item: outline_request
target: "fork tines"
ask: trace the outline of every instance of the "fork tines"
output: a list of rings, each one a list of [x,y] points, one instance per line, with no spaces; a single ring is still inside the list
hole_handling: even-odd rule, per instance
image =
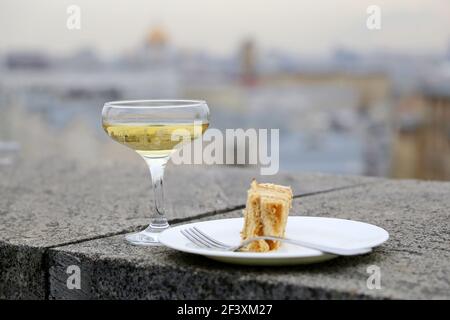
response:
[[[196,227],[190,227],[192,228],[188,228],[181,230],[181,233],[190,241],[199,247],[204,248],[209,248],[226,250],[229,246],[207,235]]]

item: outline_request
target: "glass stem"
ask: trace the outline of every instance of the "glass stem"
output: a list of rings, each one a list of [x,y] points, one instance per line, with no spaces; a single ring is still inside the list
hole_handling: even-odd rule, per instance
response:
[[[152,183],[152,187],[154,192],[154,213],[149,226],[147,227],[146,231],[153,232],[160,232],[164,230],[169,227],[169,225],[166,216],[165,218],[164,197],[163,180],[165,167],[169,158],[170,157],[158,158],[150,158],[144,157],[150,171]]]

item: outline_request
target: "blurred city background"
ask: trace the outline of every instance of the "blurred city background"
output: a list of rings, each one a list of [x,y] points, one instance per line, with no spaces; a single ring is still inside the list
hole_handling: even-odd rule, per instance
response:
[[[211,109],[211,128],[280,128],[280,169],[284,171],[302,171],[443,180],[450,180],[450,4],[449,0],[417,1],[395,0],[374,2],[362,1],[201,1],[47,1],[1,0],[0,8],[0,170],[28,161],[57,157],[88,165],[100,164],[110,161],[135,161],[136,155],[108,138],[101,129],[101,109],[105,101],[133,99],[205,99]],[[70,30],[66,27],[67,7],[73,3],[81,8],[81,30]],[[369,30],[366,25],[368,5],[377,4],[381,10],[381,30]]]

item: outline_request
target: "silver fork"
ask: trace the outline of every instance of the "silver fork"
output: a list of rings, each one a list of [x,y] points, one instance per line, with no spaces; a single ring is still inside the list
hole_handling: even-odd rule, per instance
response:
[[[226,244],[215,239],[206,234],[196,227],[189,227],[191,228],[182,229],[181,232],[189,241],[201,248],[205,248],[233,252],[237,251],[256,240],[275,240],[321,251],[325,253],[346,256],[356,255],[368,253],[372,251],[372,248],[354,249],[350,249],[331,247],[315,243],[306,242],[301,240],[284,238],[273,236],[260,236],[247,239],[236,246]]]

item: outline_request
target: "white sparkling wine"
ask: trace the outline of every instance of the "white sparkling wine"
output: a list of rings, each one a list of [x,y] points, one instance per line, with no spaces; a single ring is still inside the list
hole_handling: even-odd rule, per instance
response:
[[[104,123],[103,127],[106,132],[112,139],[133,149],[141,155],[147,157],[164,157],[170,155],[172,151],[180,143],[196,139],[200,137],[205,132],[210,123],[193,122],[191,123],[140,123],[112,124]]]

